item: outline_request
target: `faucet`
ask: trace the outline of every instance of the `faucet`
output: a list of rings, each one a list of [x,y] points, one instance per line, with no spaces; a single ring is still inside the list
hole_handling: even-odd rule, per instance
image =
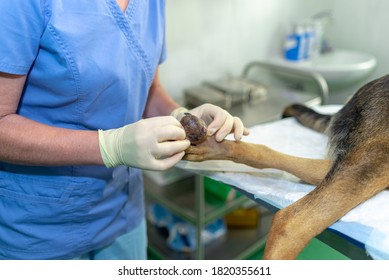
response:
[[[331,10],[323,10],[311,16],[311,19],[314,21],[320,21],[326,23],[330,22],[334,19],[333,14]]]

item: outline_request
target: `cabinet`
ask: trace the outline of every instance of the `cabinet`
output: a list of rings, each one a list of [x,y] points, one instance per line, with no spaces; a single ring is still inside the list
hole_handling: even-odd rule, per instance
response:
[[[201,233],[205,226],[216,219],[222,217],[250,200],[247,196],[240,196],[227,203],[215,201],[211,202],[204,200],[204,177],[206,173],[193,173],[183,170],[174,168],[164,172],[155,172],[145,171],[144,176],[146,197],[148,201],[159,203],[179,217],[195,225],[196,229],[196,243],[200,244],[194,253],[178,253],[168,248],[164,239],[154,226],[148,226],[149,249],[158,256],[165,259],[245,259],[264,245],[272,216],[265,208],[261,208],[260,221],[257,228],[249,230],[239,230],[228,229],[226,235],[206,246],[202,246]],[[324,103],[328,94],[324,79],[314,74],[302,71],[294,71],[273,66],[265,63],[255,62],[248,65],[244,71],[243,77],[261,84],[266,90],[265,98],[249,100],[232,106],[229,110],[231,114],[240,117],[247,127],[279,118],[283,108],[293,102],[298,102],[312,105]]]

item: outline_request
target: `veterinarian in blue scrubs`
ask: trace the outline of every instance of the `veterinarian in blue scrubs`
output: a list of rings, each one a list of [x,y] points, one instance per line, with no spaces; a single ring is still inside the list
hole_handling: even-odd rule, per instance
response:
[[[140,169],[163,170],[175,165],[183,156],[190,144],[178,120],[184,110],[169,97],[158,79],[158,67],[165,59],[165,31],[164,0],[103,0],[99,1],[81,0],[16,0],[0,2],[0,231],[0,259],[146,259],[146,235],[142,176]],[[209,129],[219,141],[232,131],[237,139],[248,133],[240,120],[218,107],[206,104],[190,111],[193,115],[210,120]]]

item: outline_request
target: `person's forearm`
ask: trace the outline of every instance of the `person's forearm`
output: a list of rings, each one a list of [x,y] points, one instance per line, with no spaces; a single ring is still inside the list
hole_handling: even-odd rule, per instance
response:
[[[152,84],[150,88],[147,102],[143,116],[145,118],[160,116],[169,115],[172,111],[180,106],[179,104],[172,99],[162,85],[159,78],[158,69]]]
[[[39,123],[25,118],[16,114],[9,114],[0,118],[0,161],[10,163],[32,165],[88,165],[103,164],[99,148],[97,131],[83,131],[58,128],[45,125]]]

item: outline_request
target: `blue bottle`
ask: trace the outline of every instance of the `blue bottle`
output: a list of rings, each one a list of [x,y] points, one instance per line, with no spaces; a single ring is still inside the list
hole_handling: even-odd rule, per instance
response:
[[[306,56],[307,50],[307,37],[304,31],[304,26],[298,23],[294,25],[293,31],[289,34],[287,36],[284,45],[284,55],[285,59],[293,61],[300,61],[306,59],[307,55]]]

